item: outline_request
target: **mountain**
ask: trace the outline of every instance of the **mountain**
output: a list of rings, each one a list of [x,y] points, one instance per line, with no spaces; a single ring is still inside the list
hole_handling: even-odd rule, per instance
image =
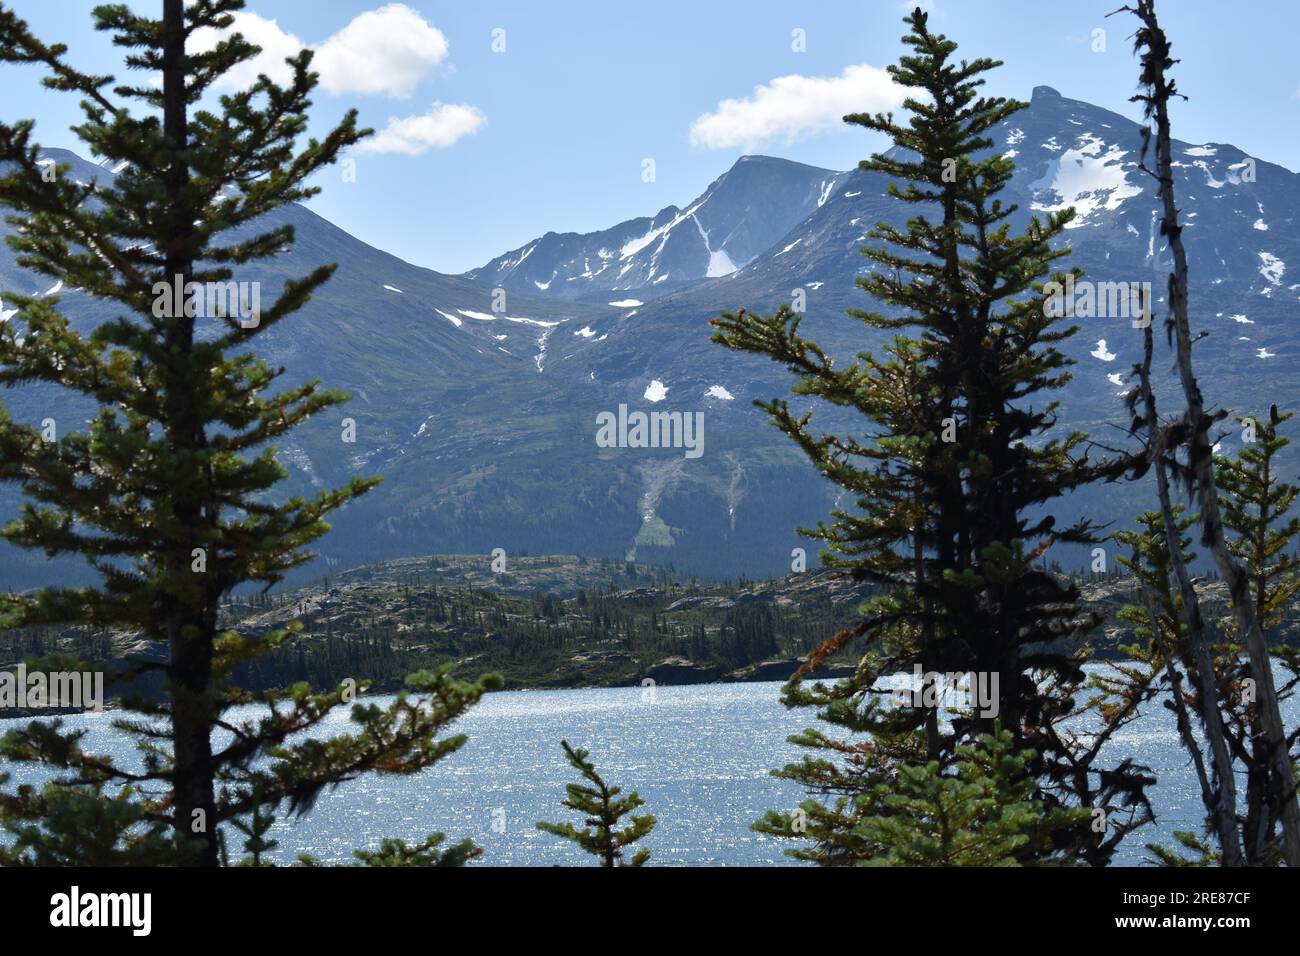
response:
[[[606,408],[621,400],[655,409],[703,409],[715,447],[700,462],[640,461],[638,475],[643,507],[630,550],[640,559],[683,561],[698,552],[707,565],[733,571],[742,561],[773,569],[801,542],[785,529],[824,516],[833,496],[806,475],[806,465],[787,459],[784,439],[765,425],[751,401],[789,394],[791,377],[769,361],[723,352],[708,343],[708,320],[724,308],[774,309],[801,289],[806,301],[804,331],[841,361],[885,343],[885,335],[845,316],[845,310],[872,304],[853,282],[871,266],[859,253],[876,221],[900,225],[911,210],[886,195],[887,182],[876,173],[854,170],[842,175],[820,206],[757,259],[725,277],[700,280],[597,328],[608,339],[581,360],[581,374],[611,385]],[[1197,370],[1206,395],[1234,415],[1259,414],[1300,387],[1299,273],[1300,267],[1300,176],[1228,144],[1179,142],[1178,195],[1186,215],[1194,325],[1204,337],[1197,343]],[[1022,228],[1030,217],[1072,204],[1078,213],[1065,238],[1073,251],[1064,264],[1081,267],[1092,284],[1150,282],[1157,324],[1162,321],[1170,253],[1158,231],[1155,186],[1140,166],[1140,125],[1116,113],[1039,86],[1028,107],[996,129],[996,148],[1018,163],[1006,197],[1020,206],[1012,224]],[[1078,333],[1061,347],[1077,363],[1062,395],[1060,429],[1085,429],[1105,449],[1124,445],[1127,422],[1122,399],[1141,348],[1141,336],[1128,317],[1078,317]],[[1151,503],[1148,487],[1117,483],[1079,493],[1060,509],[1062,517],[1086,515],[1100,522],[1124,521]],[[1169,359],[1157,357],[1155,377],[1166,413],[1182,407]],[[862,427],[860,422],[823,408],[815,414],[824,426]],[[1227,454],[1239,448],[1239,430],[1229,417],[1220,449]]]
[[[642,300],[652,298],[701,279],[728,275],[751,262],[827,200],[844,174],[771,157],[745,155],[684,210],[671,205],[650,218],[636,218],[595,233],[549,233],[466,274],[467,278],[515,291],[597,300],[613,298],[612,294],[634,290]]]
[[[240,270],[237,280],[262,283],[262,307],[268,306],[286,278],[302,276],[323,263],[339,263],[338,270],[301,313],[257,336],[256,350],[273,367],[284,365],[286,386],[315,377],[354,394],[351,402],[285,437],[278,451],[295,490],[309,492],[360,472],[372,473],[404,453],[423,433],[422,427],[444,409],[489,423],[502,417],[499,395],[479,385],[498,381],[503,392],[538,377],[548,361],[548,342],[558,327],[599,321],[609,309],[514,294],[505,313],[494,312],[491,287],[417,267],[363,243],[302,206],[295,204],[272,213],[258,229],[293,225],[296,241],[286,253]],[[5,303],[6,291],[51,297],[75,328],[86,332],[116,309],[18,267],[8,244],[0,244],[0,321],[9,320],[14,309]],[[17,419],[38,422],[54,417],[61,435],[85,421],[90,409],[64,392],[37,385],[6,390],[0,398]],[[0,548],[0,585],[30,586],[47,576],[45,557]],[[42,158],[71,166],[66,176],[111,185],[113,172],[61,149],[48,149]],[[0,486],[0,521],[12,513],[18,500],[13,486]],[[341,442],[343,418],[356,420],[356,443]],[[576,336],[573,347],[580,351],[589,340]],[[13,226],[3,225],[0,234],[11,233]]]
[[[1300,175],[1250,156],[1230,145],[1178,143],[1177,194],[1185,215],[1193,320],[1206,337],[1197,345],[1198,369],[1211,399],[1229,403],[1242,413],[1259,413],[1298,384],[1300,339]],[[1065,234],[1072,251],[1065,263],[1081,267],[1090,283],[1151,283],[1157,321],[1162,317],[1170,256],[1158,229],[1154,182],[1139,166],[1141,143],[1139,125],[1119,115],[1039,86],[1028,109],[1007,119],[996,132],[997,148],[1014,158],[1018,168],[1006,193],[1020,208],[1011,223],[1021,228],[1030,216],[1073,205],[1078,215]],[[703,320],[723,307],[774,308],[800,288],[806,293],[809,334],[848,357],[870,341],[871,331],[842,316],[845,309],[869,304],[853,282],[871,266],[858,252],[871,226],[881,219],[902,225],[902,205],[884,195],[886,183],[878,174],[859,170],[846,174],[827,201],[756,261],[724,279],[701,283],[650,304],[638,315],[638,341],[668,336],[688,319]],[[1067,393],[1071,422],[1090,426],[1115,420],[1131,366],[1140,358],[1141,336],[1126,317],[1078,317],[1079,333],[1062,346],[1079,364]],[[658,357],[663,380],[699,374],[696,363],[680,352]],[[738,399],[760,398],[739,384]]]
[[[740,162],[683,212],[628,228],[630,238],[682,220],[628,256],[627,286],[567,297],[552,289],[512,289],[504,315],[491,311],[494,278],[479,271],[457,278],[414,266],[365,245],[300,206],[279,212],[298,232],[294,251],[248,273],[273,285],[320,262],[339,262],[338,274],[304,310],[259,338],[265,356],[287,368],[286,386],[312,376],[355,393],[353,402],[291,434],[279,452],[296,490],[335,484],[354,474],[383,474],[386,482],[341,513],[321,547],[329,567],[428,553],[582,554],[664,564],[707,575],[779,575],[790,570],[792,549],[810,546],[792,529],[814,524],[842,501],[751,403],[790,393],[791,376],[770,361],[728,352],[710,343],[708,320],[724,308],[771,310],[801,290],[806,299],[804,331],[840,361],[884,344],[885,336],[844,315],[846,309],[872,307],[854,282],[870,265],[858,251],[876,221],[900,222],[911,210],[886,196],[882,177],[862,170],[836,174],[758,158]],[[1178,142],[1178,197],[1186,214],[1194,326],[1205,336],[1197,345],[1197,372],[1209,400],[1237,414],[1257,414],[1297,393],[1300,349],[1300,176],[1227,144]],[[1169,255],[1157,228],[1154,184],[1140,168],[1140,126],[1118,114],[1039,86],[1029,106],[992,132],[998,148],[1018,164],[1006,197],[1020,205],[1012,224],[1069,204],[1079,212],[1066,237],[1074,251],[1061,265],[1080,266],[1091,283],[1151,282],[1160,323]],[[1078,363],[1061,397],[1059,429],[1085,429],[1104,448],[1124,445],[1127,420],[1120,400],[1142,339],[1128,318],[1086,316],[1062,349]],[[620,409],[702,414],[703,454],[691,458],[680,448],[601,447],[597,417]],[[1117,483],[1076,495],[1057,511],[1121,525],[1153,500],[1144,484]],[[21,387],[1,396],[18,418],[76,420],[87,411],[43,390]],[[764,233],[755,210],[777,201],[765,177],[788,166],[803,178],[790,192],[783,225]],[[52,573],[42,557],[0,552],[0,586],[29,587]],[[673,288],[653,280],[681,244],[704,233],[692,282]],[[74,292],[60,290],[60,305],[83,329],[104,316],[103,307]],[[0,289],[45,290],[50,282],[16,271],[8,252],[0,253]],[[1166,352],[1155,363],[1163,411],[1182,407]],[[531,260],[545,261],[543,241],[501,284],[534,282]],[[724,251],[739,269],[710,278],[699,254]],[[863,425],[838,410],[817,408],[814,422],[827,429]],[[357,422],[356,444],[339,440],[343,416]],[[1240,440],[1228,419],[1221,449],[1233,453]],[[6,489],[0,519],[17,504]],[[77,174],[112,175],[88,163]],[[1300,465],[1293,456],[1284,462],[1290,477]]]

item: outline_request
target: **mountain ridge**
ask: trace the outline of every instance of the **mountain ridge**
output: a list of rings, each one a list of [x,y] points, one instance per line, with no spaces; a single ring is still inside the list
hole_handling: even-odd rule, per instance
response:
[[[653,216],[633,218],[592,233],[549,232],[463,274],[468,278],[491,283],[508,290],[541,292],[568,298],[606,299],[610,293],[637,291],[641,298],[652,298],[697,280],[729,274],[770,247],[777,237],[807,215],[844,174],[785,159],[761,155],[743,155],[684,208],[669,204]]]
[[[888,198],[878,173],[794,168],[786,219],[810,211],[735,271],[652,291],[590,289],[590,298],[508,288],[507,309],[495,309],[494,282],[425,270],[360,242],[301,206],[281,211],[298,232],[294,252],[249,270],[248,277],[273,284],[330,260],[339,270],[301,314],[257,338],[260,355],[290,369],[289,383],[312,375],[355,396],[335,417],[314,420],[285,438],[278,454],[291,476],[286,491],[308,491],[362,474],[383,473],[385,484],[340,513],[322,548],[325,568],[438,552],[577,553],[668,565],[712,575],[785,573],[795,548],[814,551],[793,529],[813,525],[842,500],[750,403],[789,394],[792,378],[773,362],[711,345],[707,321],[723,309],[773,310],[799,290],[806,299],[804,332],[842,362],[885,339],[844,315],[871,303],[854,283],[871,265],[859,253],[876,221],[902,222],[902,204]],[[1178,143],[1178,191],[1187,217],[1195,327],[1209,336],[1197,345],[1197,366],[1207,398],[1237,414],[1260,413],[1300,389],[1300,264],[1300,176],[1225,144]],[[1159,313],[1169,255],[1153,228],[1153,188],[1138,168],[1139,125],[1113,112],[1038,86],[1027,108],[990,132],[999,150],[1015,153],[1017,168],[1006,197],[1022,205],[1013,224],[1069,204],[1080,211],[1066,237],[1087,281],[1151,281]],[[1141,342],[1125,320],[1089,316],[1063,348],[1077,364],[1062,397],[1062,426],[1089,431],[1105,445],[1121,445],[1127,420],[1121,399]],[[596,416],[619,408],[703,414],[706,452],[699,460],[685,460],[680,449],[601,448],[596,443]],[[646,276],[665,233],[707,274],[705,232],[725,238],[757,215],[743,200],[743,159],[718,177],[731,218],[684,220],[631,253],[632,269]],[[1065,511],[1122,522],[1151,504],[1144,485],[1114,485],[1060,504]],[[41,389],[22,388],[3,395],[15,417],[39,422],[48,415],[75,422],[86,410]],[[0,551],[0,586],[29,587],[48,573],[44,558]],[[104,318],[104,309],[70,289],[58,294],[75,327],[85,330]],[[0,290],[49,288],[18,271],[8,250],[0,250]],[[678,218],[685,211],[672,206],[638,222],[635,239]],[[815,420],[822,428],[861,428],[861,423],[835,409],[818,409]],[[1165,407],[1177,408],[1177,385],[1165,363],[1156,362]],[[792,170],[766,157],[748,161],[762,176]],[[341,417],[355,419],[357,441],[340,443]],[[0,518],[17,506],[11,489],[0,490]],[[745,254],[777,232],[755,233]],[[73,174],[112,174],[90,163]],[[1239,448],[1237,437],[1224,434],[1223,452]]]

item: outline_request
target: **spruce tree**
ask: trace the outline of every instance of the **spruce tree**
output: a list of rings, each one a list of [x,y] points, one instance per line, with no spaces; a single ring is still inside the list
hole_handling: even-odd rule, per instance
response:
[[[1241,564],[1247,579],[1247,599],[1253,602],[1255,619],[1265,638],[1276,633],[1300,592],[1300,561],[1294,552],[1300,533],[1300,516],[1291,513],[1300,488],[1282,479],[1278,453],[1290,443],[1276,429],[1293,416],[1271,406],[1267,422],[1240,417],[1244,442],[1236,458],[1216,457],[1215,472],[1228,547]],[[1245,771],[1245,811],[1242,823],[1242,839],[1247,865],[1276,865],[1280,858],[1278,833],[1282,808],[1269,790],[1271,774],[1267,733],[1248,658],[1248,647],[1236,615],[1229,615],[1221,623],[1222,636],[1216,649],[1215,664],[1219,687],[1219,705],[1226,716],[1227,734],[1234,754]],[[1282,676],[1275,690],[1279,705],[1291,698],[1300,684],[1300,648],[1275,642],[1268,649]]]
[[[131,665],[121,680],[160,670],[166,682],[161,700],[131,700],[116,726],[139,742],[140,767],[126,767],[84,749],[81,734],[41,720],[6,735],[0,748],[6,761],[42,764],[56,773],[53,783],[0,794],[0,819],[16,838],[5,851],[6,862],[218,864],[220,827],[285,806],[290,813],[306,813],[322,791],[366,773],[412,774],[459,748],[465,738],[436,736],[495,682],[455,682],[447,669],[415,674],[392,706],[354,702],[352,732],[330,738],[311,734],[365,682],[317,694],[303,683],[279,692],[248,694],[230,683],[234,667],[283,645],[297,626],[254,637],[223,629],[217,617],[222,599],[243,585],[270,586],[313,557],[307,547],[327,531],[326,517],[376,484],[366,477],[306,499],[273,494],[286,475],[271,443],[346,398],[312,381],[275,390],[286,369],[271,369],[252,352],[258,336],[301,309],[335,269],[327,265],[285,283],[260,316],[211,315],[187,284],[227,283],[293,243],[292,226],[258,228],[263,216],[318,191],[306,182],[364,136],[353,111],[321,138],[304,138],[315,77],[309,50],[289,59],[293,78],[283,86],[262,75],[248,88],[215,98],[213,84],[260,51],[236,33],[204,53],[186,49],[194,30],[229,28],[242,0],[161,0],[161,18],[138,15],[124,4],[95,7],[94,24],[127,51],[126,67],[161,75],[161,86],[133,85],[79,71],[66,60],[66,46],[44,44],[12,10],[0,6],[0,61],[43,65],[48,89],[79,95],[84,119],[74,130],[91,154],[121,172],[86,184],[45,171],[31,120],[0,125],[0,199],[19,231],[9,240],[23,267],[86,293],[108,317],[83,335],[58,310],[58,299],[4,295],[20,311],[0,328],[0,383],[52,385],[98,408],[82,431],[66,428],[53,440],[0,410],[0,480],[18,484],[29,500],[2,535],[16,546],[84,558],[98,583],[0,597],[0,627],[85,626],[133,631],[160,650],[159,659]],[[233,716],[232,706],[261,704],[256,716]],[[164,292],[178,284],[186,291],[183,305]]]
[[[435,868],[460,867],[482,854],[482,849],[476,846],[472,840],[465,840],[448,847],[442,847],[446,837],[440,833],[433,833],[419,844],[412,846],[401,840],[393,839],[383,839],[378,850],[357,850],[352,853],[357,862],[350,864],[355,867],[382,868]],[[298,864],[305,866],[320,866],[319,861],[309,855],[299,855]]]
[[[278,842],[269,836],[276,821],[275,815],[266,812],[265,805],[258,799],[259,795],[255,793],[253,809],[247,820],[237,819],[231,820],[231,828],[246,837],[243,843],[243,848],[249,855],[235,865],[258,868],[272,865],[264,858],[266,854],[278,848]],[[230,866],[224,832],[218,831],[219,848],[223,866]]]
[[[1228,821],[1228,838],[1222,836],[1219,809],[1224,790],[1213,761],[1203,753],[1204,722],[1199,735],[1193,730],[1193,716],[1205,713],[1198,661],[1193,649],[1161,512],[1148,512],[1138,517],[1138,529],[1116,533],[1115,539],[1130,546],[1132,555],[1118,560],[1134,574],[1140,601],[1122,608],[1119,619],[1133,626],[1139,642],[1121,648],[1129,658],[1097,678],[1116,689],[1141,690],[1142,701],[1159,697],[1174,714],[1181,742],[1190,757],[1206,812],[1204,832],[1175,831],[1175,846],[1146,844],[1153,861],[1168,866],[1226,865],[1234,851],[1242,855],[1236,865],[1276,865],[1280,860],[1279,807],[1267,799],[1268,760],[1257,708],[1249,689],[1249,664],[1232,616],[1222,619],[1210,654],[1211,694],[1208,711],[1218,716],[1232,777],[1245,784],[1244,814],[1239,807]],[[1218,459],[1225,525],[1236,534],[1229,542],[1242,561],[1255,571],[1251,579],[1265,599],[1257,606],[1272,609],[1260,618],[1265,627],[1276,627],[1295,593],[1285,549],[1291,546],[1300,524],[1286,517],[1294,489],[1276,479],[1275,453],[1287,443],[1271,428],[1261,427],[1258,444],[1247,444],[1236,459]],[[1288,675],[1278,688],[1279,701],[1288,700],[1300,683],[1300,650],[1280,644],[1270,651]],[[1184,566],[1196,561],[1188,532],[1199,524],[1199,517],[1177,504],[1171,506]],[[1259,519],[1266,515],[1268,531]]]
[[[1292,412],[1281,412],[1273,404],[1267,422],[1245,417],[1239,419],[1244,439],[1242,448],[1235,458],[1220,456],[1214,460],[1224,524],[1229,533],[1229,548],[1245,569],[1257,619],[1266,633],[1276,628],[1300,591],[1300,557],[1293,551],[1300,536],[1300,515],[1289,514],[1300,492],[1300,487],[1283,480],[1278,455],[1291,441],[1277,432],[1278,426],[1294,417]],[[1234,619],[1224,622],[1229,633],[1240,633]]]
[[[1041,855],[1052,846],[1053,834],[1090,821],[1093,815],[1085,808],[1048,807],[1038,796],[1038,784],[1026,771],[1033,752],[1014,749],[1011,733],[1001,731],[994,735],[982,735],[977,744],[958,746],[949,772],[942,771],[938,761],[899,766],[895,779],[878,779],[861,795],[854,844],[840,844],[832,831],[829,843],[793,855],[824,864],[856,864],[874,866],[1014,866]],[[764,833],[791,832],[793,820],[773,814],[759,830]],[[801,811],[818,813],[821,808],[812,801]]]
[[[870,430],[863,437],[820,433],[784,399],[759,404],[829,480],[853,495],[858,507],[804,532],[826,543],[824,562],[881,588],[861,619],[819,647],[784,695],[788,705],[821,707],[819,716],[851,734],[845,741],[812,729],[792,739],[820,753],[782,771],[814,792],[849,795],[850,809],[898,764],[951,766],[958,748],[1005,727],[1017,752],[1032,753],[1027,765],[1046,806],[1105,811],[1110,828],[1100,837],[1080,822],[1025,852],[1106,862],[1125,833],[1150,817],[1143,791],[1150,778],[1130,762],[1108,769],[1096,762],[1111,725],[1086,745],[1063,729],[1085,687],[1084,655],[1064,649],[1097,622],[1079,609],[1077,588],[1035,564],[1053,545],[1095,543],[1097,528],[1087,520],[1059,526],[1049,506],[1065,493],[1120,473],[1112,460],[1093,461],[1085,435],[1059,432],[1052,393],[1068,381],[1070,361],[1055,346],[1076,330],[1050,304],[1046,281],[1066,278],[1052,267],[1069,252],[1059,242],[1074,210],[1051,213],[1015,233],[1008,221],[1017,209],[999,196],[1014,173],[1013,160],[994,151],[990,131],[1027,104],[979,93],[994,60],[955,61],[956,43],[929,31],[927,14],[919,8],[908,17],[907,53],[888,72],[908,93],[906,122],[887,114],[853,114],[846,121],[886,135],[896,147],[859,165],[891,178],[889,193],[913,213],[902,228],[881,222],[870,235],[882,243],[863,250],[873,270],[857,284],[891,311],[850,313],[871,329],[894,334],[891,342],[842,366],[799,332],[800,317],[786,305],[769,317],[741,311],[716,318],[714,340],[728,347],[770,356],[799,376],[793,393],[857,410]],[[959,713],[945,730],[933,707],[888,707],[877,679],[916,666],[927,672],[973,671],[1000,676],[997,714]],[[799,680],[829,655],[855,643],[864,655],[855,677],[832,686]],[[851,814],[830,823],[853,841],[859,821]]]
[[[566,785],[567,797],[561,805],[586,816],[582,830],[570,823],[538,822],[537,828],[570,841],[598,858],[600,867],[640,867],[649,860],[651,852],[648,848],[641,848],[625,859],[624,850],[647,836],[656,827],[656,817],[649,815],[636,815],[632,812],[645,804],[635,791],[620,798],[621,787],[607,785],[588,759],[588,750],[572,748],[566,740],[561,745],[568,760],[586,782]],[[624,817],[628,817],[628,825],[618,829]]]
[[[1217,715],[1217,699],[1210,700],[1207,707],[1195,689],[1199,675],[1187,609],[1174,582],[1180,579],[1174,565],[1184,567],[1195,559],[1187,532],[1196,522],[1196,515],[1186,515],[1183,505],[1168,506],[1177,551],[1172,551],[1164,511],[1148,511],[1138,517],[1138,528],[1115,533],[1115,540],[1130,547],[1130,555],[1117,560],[1132,573],[1140,601],[1122,607],[1118,618],[1134,627],[1136,643],[1121,647],[1127,658],[1094,679],[1113,699],[1132,700],[1137,706],[1151,699],[1167,695],[1181,741],[1190,756],[1206,814],[1206,832],[1215,832],[1234,824],[1221,816],[1225,793],[1215,761],[1207,761],[1193,727],[1193,713],[1201,717],[1202,734],[1206,728],[1205,715]],[[1155,844],[1145,845],[1157,863],[1179,858],[1177,851]],[[1179,830],[1173,836],[1184,847],[1197,848],[1203,845],[1196,834]]]

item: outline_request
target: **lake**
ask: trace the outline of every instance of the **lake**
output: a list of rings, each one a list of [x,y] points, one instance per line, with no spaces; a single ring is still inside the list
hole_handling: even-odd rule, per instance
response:
[[[538,820],[578,822],[578,815],[560,806],[566,784],[577,780],[558,745],[561,738],[589,750],[597,768],[610,783],[638,791],[660,823],[646,842],[657,865],[789,865],[785,843],[750,831],[750,824],[768,809],[794,809],[802,798],[801,788],[768,774],[800,753],[785,738],[813,722],[809,713],[789,711],[779,703],[780,682],[656,687],[653,700],[645,699],[641,688],[498,692],[487,696],[457,725],[470,738],[462,750],[413,778],[368,776],[325,793],[307,818],[276,825],[277,860],[290,863],[301,852],[333,864],[350,861],[352,849],[375,846],[386,836],[418,841],[432,831],[446,832],[449,842],[471,837],[485,850],[477,865],[586,865],[592,859],[568,843],[534,828]],[[1116,863],[1135,866],[1145,859],[1144,844],[1179,829],[1198,829],[1202,811],[1195,780],[1167,710],[1149,704],[1146,713],[1118,736],[1113,754],[1135,756],[1154,770],[1160,781],[1152,796],[1159,822],[1136,833],[1120,851]],[[129,744],[110,726],[111,712],[65,718],[68,725],[87,728],[86,749],[111,754],[125,767],[135,763]],[[343,731],[348,716],[342,707],[329,722],[332,732]],[[38,779],[30,768],[12,768],[15,782]],[[1283,716],[1295,727],[1297,706],[1292,699]],[[232,856],[240,838],[232,833]]]

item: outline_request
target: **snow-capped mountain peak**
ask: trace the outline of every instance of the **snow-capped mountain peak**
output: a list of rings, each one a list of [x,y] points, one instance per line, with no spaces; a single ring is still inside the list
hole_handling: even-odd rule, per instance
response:
[[[638,292],[641,299],[650,299],[698,280],[728,276],[763,254],[782,235],[826,202],[844,174],[766,156],[743,156],[684,209],[670,205],[651,218],[637,218],[594,233],[549,233],[468,273],[465,277],[507,288],[570,298],[603,299],[610,292]]]

